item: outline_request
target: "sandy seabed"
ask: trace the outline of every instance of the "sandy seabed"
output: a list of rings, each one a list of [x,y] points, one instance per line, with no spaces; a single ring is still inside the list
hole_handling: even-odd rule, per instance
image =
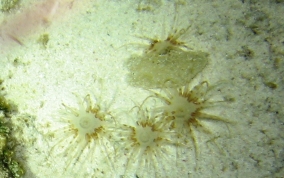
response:
[[[120,0],[85,0],[81,3],[65,0],[56,5],[56,1],[41,14],[39,21],[35,20],[23,30],[16,28],[23,24],[15,21],[21,18],[21,13],[34,11],[33,0],[20,2],[19,7],[9,13],[0,12],[1,30],[0,77],[3,81],[5,97],[18,106],[18,112],[10,118],[14,126],[13,132],[19,143],[16,149],[17,158],[23,165],[26,171],[25,178],[69,177],[147,177],[151,176],[162,177],[282,177],[284,173],[284,134],[283,80],[284,70],[284,18],[284,2],[280,0],[271,1],[221,0],[210,1],[202,0],[157,0],[153,1],[145,0],[124,1]],[[175,30],[186,28],[190,25],[189,29],[181,39],[186,45],[188,50],[205,52],[209,54],[207,66],[190,81],[196,84],[205,81],[213,85],[226,84],[224,88],[217,91],[235,100],[226,106],[215,107],[209,112],[232,121],[228,124],[209,121],[206,125],[211,131],[209,135],[202,132],[196,134],[198,145],[197,151],[191,146],[181,149],[175,146],[168,148],[168,159],[160,158],[156,154],[153,168],[146,167],[130,168],[125,173],[126,163],[122,160],[135,159],[126,153],[123,159],[112,158],[113,142],[100,142],[100,149],[95,149],[91,146],[84,149],[68,142],[63,142],[54,147],[55,140],[60,140],[60,135],[57,129],[61,123],[55,119],[65,107],[61,104],[74,107],[79,103],[77,97],[82,99],[90,93],[113,112],[119,122],[126,124],[134,121],[124,117],[134,106],[141,103],[151,94],[148,90],[132,86],[126,81],[130,72],[125,65],[125,61],[133,55],[142,55],[149,46],[149,39],[164,39]],[[7,35],[11,28],[15,29],[12,36]],[[42,39],[46,35],[49,39],[46,45]],[[77,158],[81,151],[84,158]],[[73,137],[62,133],[62,137]],[[40,9],[41,1],[36,7]]]

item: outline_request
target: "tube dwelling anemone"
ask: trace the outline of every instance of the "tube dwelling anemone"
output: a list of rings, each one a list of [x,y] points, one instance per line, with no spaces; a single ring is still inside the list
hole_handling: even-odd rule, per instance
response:
[[[161,122],[161,115],[156,115],[146,109],[139,108],[139,110],[136,115],[137,119],[136,124],[132,125],[128,125],[124,124],[119,127],[117,133],[117,139],[119,144],[116,149],[118,154],[117,157],[121,158],[126,156],[124,176],[134,175],[130,173],[134,173],[140,177],[166,177],[162,175],[165,174],[165,165],[176,163],[171,158],[175,153],[171,154],[170,147],[175,146],[175,142],[172,138],[173,132],[169,131],[169,126],[167,123]]]
[[[109,106],[104,108],[98,99],[95,104],[93,103],[89,94],[82,100],[78,99],[78,107],[70,107],[64,104],[65,110],[60,113],[59,119],[59,123],[56,123],[56,125],[60,124],[60,126],[55,129],[53,135],[55,142],[52,147],[50,151],[50,155],[54,160],[54,157],[67,157],[66,165],[65,170],[71,167],[73,170],[78,161],[80,163],[76,170],[80,170],[79,172],[83,172],[80,169],[83,165],[88,164],[89,170],[90,171],[97,169],[95,160],[99,160],[100,156],[103,156],[102,159],[107,159],[111,167],[112,165],[109,155],[110,151],[109,144],[110,146],[109,140],[111,139],[114,127],[115,127],[115,121],[109,110]],[[89,167],[90,165],[93,167]]]
[[[219,116],[212,114],[207,113],[207,109],[217,106],[220,106],[221,103],[227,103],[231,101],[223,97],[217,100],[212,99],[212,93],[213,89],[216,89],[217,85],[210,87],[207,81],[204,81],[191,88],[190,85],[184,86],[177,89],[165,89],[161,92],[157,92],[153,90],[155,97],[162,101],[163,105],[154,109],[153,112],[160,113],[163,117],[163,122],[170,123],[170,130],[171,130],[177,133],[177,137],[183,139],[179,139],[182,145],[188,145],[188,143],[193,143],[195,150],[195,155],[198,156],[198,144],[197,135],[204,133],[208,136],[214,135],[213,133],[206,123],[210,122],[215,124],[216,123],[220,123],[227,124],[232,122]]]
[[[144,51],[142,55],[138,55],[134,54],[125,62],[125,64],[129,71],[127,78],[127,82],[131,85],[136,87],[140,87],[145,89],[162,88],[172,88],[182,86],[187,83],[206,67],[208,60],[209,55],[207,52],[190,50],[188,46],[185,41],[182,41],[182,37],[186,35],[191,26],[190,25],[184,28],[172,28],[170,33],[166,37],[156,38],[137,36],[140,38],[147,41],[149,43],[140,46],[144,46]]]

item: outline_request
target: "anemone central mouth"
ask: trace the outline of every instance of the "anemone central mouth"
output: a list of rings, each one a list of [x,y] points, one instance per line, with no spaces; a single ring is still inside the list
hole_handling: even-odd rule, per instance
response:
[[[90,119],[87,117],[82,117],[80,120],[79,124],[81,127],[87,129],[85,128],[89,128],[91,123],[90,124]]]
[[[139,143],[140,144],[144,146],[148,146],[152,145],[155,141],[155,140],[157,137],[157,133],[151,130],[151,127],[138,127],[136,131],[136,136],[137,140]]]
[[[150,138],[151,140],[151,138],[149,134],[150,133],[145,132],[143,133],[141,133],[141,134],[139,138],[140,138],[140,142],[145,143],[151,142]]]

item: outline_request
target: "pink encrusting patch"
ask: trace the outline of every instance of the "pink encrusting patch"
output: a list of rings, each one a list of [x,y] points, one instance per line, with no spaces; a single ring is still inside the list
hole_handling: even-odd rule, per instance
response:
[[[22,12],[12,16],[4,20],[0,26],[0,47],[4,47],[13,44],[17,43],[22,45],[22,39],[26,37],[53,20],[57,19],[65,15],[69,12],[74,9],[73,5],[75,4],[75,0],[44,0],[31,5],[30,4],[29,8],[23,9]]]

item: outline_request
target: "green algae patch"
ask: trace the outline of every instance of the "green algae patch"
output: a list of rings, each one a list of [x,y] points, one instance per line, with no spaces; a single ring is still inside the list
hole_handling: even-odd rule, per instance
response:
[[[24,174],[24,170],[22,166],[16,159],[14,150],[17,144],[18,144],[17,140],[12,134],[13,126],[10,121],[11,121],[11,115],[17,111],[17,110],[16,106],[12,104],[0,93],[0,177],[3,178],[21,178]],[[4,81],[0,79],[0,87],[3,82]]]
[[[17,5],[19,4],[20,0],[1,0],[0,6],[0,10],[4,12],[8,12],[13,9],[16,8]]]
[[[47,43],[48,44],[50,37],[49,39],[49,34],[45,33],[43,35],[42,33],[39,37],[37,41],[40,46],[44,49],[48,48],[47,47]]]
[[[9,115],[9,114],[17,110],[15,106],[7,101],[4,97],[5,96],[1,96],[0,94],[0,112],[2,112],[7,118]]]
[[[3,110],[0,110],[0,161],[0,177],[3,178],[21,178],[24,174],[24,170],[21,164],[16,160],[15,155],[14,149],[17,144],[16,138],[13,137],[11,133],[12,129],[12,125],[9,122],[9,118],[6,117],[7,114],[3,114]]]
[[[189,82],[200,72],[204,69],[208,62],[208,53],[203,52],[199,51],[178,51],[172,50],[164,55],[154,55],[150,53],[141,56],[133,55],[126,61],[125,65],[129,71],[127,78],[127,82],[132,86],[139,87],[147,89],[156,88],[175,87],[179,87],[184,85]]]

